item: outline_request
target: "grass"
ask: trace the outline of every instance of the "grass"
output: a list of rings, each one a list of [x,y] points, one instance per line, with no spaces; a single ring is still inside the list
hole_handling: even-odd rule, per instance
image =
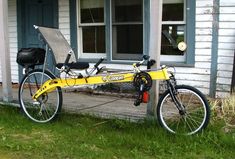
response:
[[[145,121],[146,122],[132,123],[126,121],[114,119],[113,120],[101,119],[83,115],[65,114],[61,114],[59,119],[55,122],[44,124],[38,124],[30,121],[21,114],[18,109],[7,106],[0,106],[0,158],[26,159],[31,158],[39,159],[44,158],[57,158],[65,159],[82,158],[86,159],[95,158],[109,159],[130,158],[144,159],[151,158],[168,158],[204,158],[208,159],[217,158],[226,158],[224,159],[234,158],[235,154],[235,130],[225,134],[221,128],[223,124],[222,121],[214,123],[208,127],[205,131],[197,135],[191,136],[176,136],[168,133],[158,126],[155,122]]]

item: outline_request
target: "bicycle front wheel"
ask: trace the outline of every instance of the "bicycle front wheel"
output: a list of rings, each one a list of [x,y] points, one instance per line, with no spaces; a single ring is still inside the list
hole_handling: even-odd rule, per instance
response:
[[[169,90],[168,90],[163,94],[159,100],[159,102],[157,108],[157,118],[161,126],[165,128],[167,130],[172,133],[179,134],[191,135],[196,133],[200,131],[206,127],[208,125],[209,121],[210,111],[208,103],[205,97],[200,91],[193,87],[184,85],[180,85],[175,87],[177,93],[176,98],[180,104],[184,111],[183,112],[178,110],[175,103],[172,98]]]
[[[50,121],[56,118],[61,110],[62,102],[62,93],[61,88],[58,87],[54,90],[47,93],[42,94],[36,101],[32,99],[32,97],[45,81],[56,78],[53,74],[46,70],[44,72],[40,69],[36,69],[31,71],[25,76],[20,84],[19,91],[18,96],[19,94],[19,101],[21,108],[27,117],[32,120],[39,123],[45,123]]]

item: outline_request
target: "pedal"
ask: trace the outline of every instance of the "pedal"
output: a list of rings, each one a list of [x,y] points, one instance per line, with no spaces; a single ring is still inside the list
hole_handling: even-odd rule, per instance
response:
[[[142,92],[138,92],[138,95],[135,101],[134,100],[134,105],[137,106],[138,106],[142,103],[143,97],[143,93]]]
[[[137,99],[134,101],[134,105],[137,106],[138,106],[142,103],[148,103],[149,99],[149,95],[147,91],[143,91],[145,92],[139,92]]]
[[[134,106],[139,106],[142,101],[140,99],[136,99],[134,102]]]

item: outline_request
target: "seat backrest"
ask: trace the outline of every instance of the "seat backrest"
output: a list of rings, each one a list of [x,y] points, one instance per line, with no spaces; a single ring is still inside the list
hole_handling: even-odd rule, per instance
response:
[[[38,26],[34,26],[41,34],[44,40],[48,45],[49,47],[52,51],[53,52],[56,63],[56,64],[60,63],[64,63],[68,53],[70,52],[72,53],[71,55],[70,62],[76,62],[76,59],[73,51],[69,44],[63,35],[60,31],[59,29],[54,28],[50,28]]]

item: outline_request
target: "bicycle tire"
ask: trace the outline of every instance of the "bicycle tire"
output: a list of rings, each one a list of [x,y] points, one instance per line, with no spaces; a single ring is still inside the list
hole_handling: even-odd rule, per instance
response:
[[[177,99],[179,99],[179,102],[184,106],[185,110],[185,114],[180,114],[180,113],[172,99],[169,90],[166,90],[162,95],[159,100],[159,102],[157,106],[157,119],[161,126],[171,133],[178,134],[191,135],[199,132],[206,128],[209,122],[210,114],[210,110],[209,105],[205,96],[197,89],[191,86],[183,85],[177,85],[179,86],[175,86],[175,88],[177,92]]]
[[[62,102],[63,101],[61,88],[59,87],[58,87],[54,90],[48,93],[45,93],[39,97],[37,101],[33,100],[32,97],[35,92],[40,88],[41,84],[50,79],[55,79],[56,77],[50,72],[46,70],[45,69],[44,73],[42,69],[36,69],[29,72],[29,73],[24,76],[20,84],[18,95],[20,106],[21,109],[28,118],[35,122],[41,123],[45,123],[53,120],[57,118],[59,113],[61,112]]]

